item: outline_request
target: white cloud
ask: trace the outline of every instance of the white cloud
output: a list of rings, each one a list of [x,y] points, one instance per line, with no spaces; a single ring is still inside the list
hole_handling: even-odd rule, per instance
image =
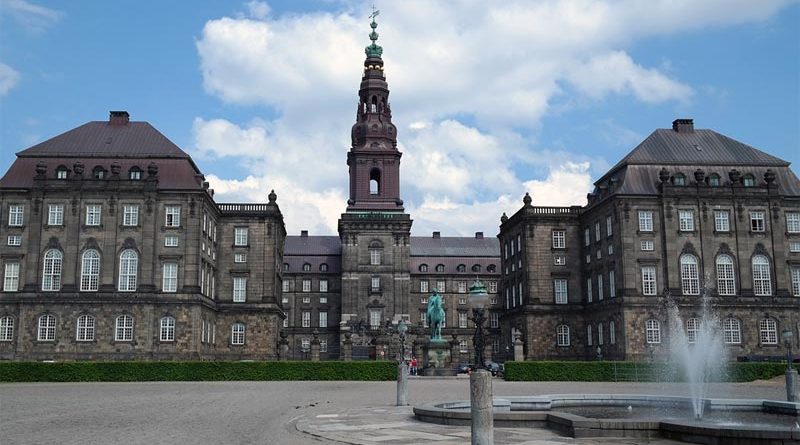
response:
[[[61,17],[62,13],[56,10],[41,6],[22,0],[3,0],[0,5],[0,13],[11,17],[29,31],[38,32],[43,30],[58,21]]]
[[[20,74],[15,70],[11,67],[1,62],[0,63],[0,98],[6,94],[19,82],[20,78]]]
[[[253,0],[246,3],[245,5],[247,8],[250,16],[256,19],[263,20],[267,18],[272,8],[266,3],[261,1],[257,1]]]
[[[586,194],[592,190],[592,180],[589,170],[590,164],[586,162],[578,163],[566,162],[551,169],[547,178],[543,180],[532,180],[524,182],[524,188],[528,190],[533,200],[532,204],[536,206],[561,206],[586,205]]]

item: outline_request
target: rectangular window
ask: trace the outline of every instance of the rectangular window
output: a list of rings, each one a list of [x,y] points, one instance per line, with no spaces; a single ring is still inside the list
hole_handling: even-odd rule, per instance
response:
[[[9,213],[8,226],[22,226],[24,221],[24,205],[9,205]]]
[[[247,261],[247,254],[241,253],[238,253],[234,254],[234,262],[237,263],[246,263]]]
[[[467,312],[462,311],[458,311],[458,327],[461,328],[467,328],[467,323],[468,319]]]
[[[165,206],[165,227],[180,227],[181,223],[180,218],[181,217],[180,212],[181,209],[180,206]]]
[[[427,315],[426,311],[420,311],[420,323],[423,327],[427,328],[428,326],[427,319]]]
[[[234,230],[234,245],[239,246],[248,246],[248,227],[236,227]]]
[[[457,284],[457,292],[460,293],[466,293],[467,291],[467,283],[464,281],[458,281]]]
[[[614,253],[614,248],[613,244],[609,244],[607,247],[608,255],[613,255]]]
[[[7,245],[10,246],[19,246],[21,245],[22,237],[21,235],[9,235],[7,239]]]
[[[425,280],[421,280],[423,281],[420,281],[420,292],[425,293],[429,292],[429,282]]]
[[[302,281],[302,292],[311,292],[312,287],[312,283],[310,279],[305,279],[303,280]]]
[[[137,226],[139,217],[139,205],[123,205],[123,226]]]
[[[178,270],[178,264],[174,262],[168,262],[163,264],[163,281],[162,288],[163,292],[177,292]]]
[[[609,290],[609,297],[612,298],[616,297],[616,289],[615,276],[615,272],[616,271],[612,270],[608,272]]]
[[[370,257],[370,265],[380,265],[381,263],[381,250],[377,249],[372,249],[369,251]]]
[[[309,311],[302,311],[301,319],[302,321],[302,327],[310,327],[311,312]]]
[[[587,329],[587,345],[592,347],[593,343],[592,326],[588,324]]]
[[[165,247],[178,247],[178,236],[170,235],[166,236],[165,235],[165,239],[164,243]]]
[[[554,230],[552,233],[552,244],[553,248],[561,249],[565,248],[565,231],[559,230]]]
[[[596,222],[595,225],[595,241],[598,242],[600,241],[601,237],[601,224],[600,222]]]
[[[607,215],[606,220],[606,233],[607,237],[611,237],[613,234],[612,221],[612,217]]]
[[[370,309],[369,314],[369,325],[371,329],[378,329],[381,324],[381,311],[378,309]]]
[[[653,266],[646,266],[641,268],[642,282],[642,289],[644,295],[656,295],[656,268]]]
[[[327,328],[328,324],[328,312],[326,311],[320,311],[319,314],[319,327],[323,328]]]
[[[789,244],[789,251],[793,253],[800,253],[800,241],[790,241]]]
[[[467,303],[467,298],[459,298],[459,305],[466,305]]]
[[[307,296],[302,298],[302,303],[305,304],[310,304],[311,300],[311,298]]]
[[[233,277],[233,302],[246,302],[246,291],[247,277]]]
[[[588,265],[591,261],[591,254],[586,254],[585,259],[585,261]]]
[[[64,208],[63,204],[50,204],[48,207],[48,225],[53,226],[59,226],[63,225]]]
[[[791,267],[791,283],[792,295],[796,297],[800,297],[800,267]]]
[[[800,233],[800,213],[792,212],[786,214],[786,225],[788,233]]]
[[[566,265],[566,257],[563,255],[554,255],[554,265],[561,266]]]
[[[323,293],[328,292],[328,280],[326,279],[320,279],[319,282],[319,292]]]
[[[566,279],[553,279],[554,289],[554,294],[555,304],[568,304],[568,283]]]
[[[641,241],[641,250],[644,251],[653,251],[654,249],[654,241],[650,240],[645,240]]]
[[[765,213],[762,211],[754,211],[750,212],[751,226],[751,231],[756,232],[765,232]]]
[[[493,281],[489,281],[491,282],[488,282],[488,292],[491,293],[497,293],[497,282]]]
[[[596,252],[596,257],[597,259],[601,259],[602,257],[602,250],[598,249]]]
[[[290,281],[288,280],[286,280],[282,282],[282,292],[289,292],[290,288],[289,283],[290,285]],[[286,302],[288,303],[288,299]]]
[[[85,225],[90,226],[99,226],[101,223],[101,214],[102,206],[98,204],[91,204],[86,206],[86,214]]]
[[[587,302],[592,302],[593,300],[592,282],[592,278],[587,278],[586,284],[587,286]]]
[[[445,293],[446,291],[445,281],[437,281],[437,286],[436,290],[440,293]]]
[[[499,313],[497,312],[492,311],[491,313],[490,311],[490,328],[499,328]]]
[[[459,351],[461,354],[465,354],[469,352],[469,348],[467,340],[460,340],[459,343]]]
[[[653,232],[653,211],[638,211],[639,227],[639,231],[646,232]]]
[[[714,212],[715,228],[715,232],[730,232],[730,216],[728,210],[719,210]]]
[[[379,291],[380,289],[380,277],[372,277],[371,280],[371,289],[374,291]]]
[[[597,287],[598,301],[604,299],[604,295],[603,276],[598,274],[597,279]]]
[[[689,232],[694,231],[694,210],[679,210],[678,214],[679,218],[679,230],[685,232]]]
[[[328,302],[328,298],[326,297],[319,297],[319,303],[322,304],[327,304]]]
[[[321,353],[325,353],[328,351],[328,347],[327,340],[320,340],[320,351]]]
[[[591,242],[590,235],[590,230],[587,226],[584,231],[584,240],[585,246],[589,246]]]
[[[5,262],[4,281],[3,291],[7,292],[14,292],[18,291],[19,282],[20,266],[20,262]]]

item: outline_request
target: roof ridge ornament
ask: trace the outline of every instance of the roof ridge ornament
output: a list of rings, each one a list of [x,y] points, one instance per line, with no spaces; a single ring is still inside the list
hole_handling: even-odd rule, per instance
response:
[[[365,53],[368,58],[381,58],[383,49],[382,47],[376,44],[376,40],[378,39],[379,35],[375,30],[378,25],[374,19],[380,14],[380,11],[375,9],[374,4],[372,7],[372,12],[369,16],[372,20],[370,24],[372,30],[368,37],[373,41],[370,45],[365,48]]]

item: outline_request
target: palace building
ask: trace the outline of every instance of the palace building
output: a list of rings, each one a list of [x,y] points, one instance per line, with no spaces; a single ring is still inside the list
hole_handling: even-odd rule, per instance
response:
[[[0,261],[4,284],[0,298],[0,360],[166,360],[393,359],[398,352],[397,323],[403,319],[410,327],[407,343],[418,357],[428,332],[424,309],[434,289],[443,295],[446,318],[442,336],[450,342],[453,362],[471,362],[473,332],[467,289],[476,278],[485,283],[489,294],[487,360],[588,359],[649,360],[665,354],[670,335],[666,312],[671,301],[685,315],[687,337],[697,334],[704,293],[715,308],[730,358],[780,355],[780,332],[791,328],[800,339],[800,181],[784,161],[711,130],[695,129],[692,120],[676,119],[671,129],[658,129],[597,181],[586,206],[538,207],[527,193],[518,212],[501,218],[499,234],[479,232],[470,237],[411,236],[412,220],[400,198],[401,163],[382,55],[373,21],[358,97],[359,102],[347,157],[350,185],[346,210],[339,219],[338,235],[287,234],[274,191],[264,203],[219,203],[191,157],[148,123],[130,120],[127,111],[112,111],[109,120],[87,123],[22,151],[0,181]]]

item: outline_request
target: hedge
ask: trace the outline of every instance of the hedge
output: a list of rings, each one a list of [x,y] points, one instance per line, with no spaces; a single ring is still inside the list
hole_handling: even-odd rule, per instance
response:
[[[352,362],[326,361],[321,362],[299,361],[287,361],[285,362],[72,362],[54,363],[32,362],[0,362],[0,382],[86,382],[93,381],[116,382],[149,381],[266,381],[289,380],[344,380],[377,381],[396,379],[396,363],[389,361]]]
[[[512,381],[594,381],[599,382],[622,381],[686,381],[680,369],[672,365],[663,363],[621,362],[599,361],[586,362],[572,361],[527,361],[523,362],[505,362],[505,380]],[[779,363],[769,363],[735,362],[728,363],[726,369],[713,379],[717,381],[738,382],[747,382],[760,379],[768,379],[784,374],[787,365]]]

